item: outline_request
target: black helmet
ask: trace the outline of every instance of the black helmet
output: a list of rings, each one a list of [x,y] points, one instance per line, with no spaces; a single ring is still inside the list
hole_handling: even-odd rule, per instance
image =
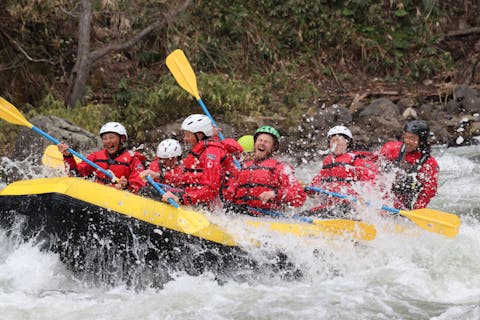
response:
[[[420,142],[422,142],[426,144],[428,140],[430,132],[429,128],[425,121],[419,120],[414,120],[407,123],[404,128],[404,131],[418,135],[419,137]]]

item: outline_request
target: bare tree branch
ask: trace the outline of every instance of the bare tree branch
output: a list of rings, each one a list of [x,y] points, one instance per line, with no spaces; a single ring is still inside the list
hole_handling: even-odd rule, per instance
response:
[[[128,40],[120,43],[114,43],[90,52],[90,36],[92,25],[92,17],[91,0],[81,0],[82,10],[80,14],[79,27],[79,37],[76,63],[71,73],[70,77],[69,86],[65,101],[67,106],[72,107],[83,98],[86,89],[86,85],[91,67],[95,62],[112,52],[124,50],[129,48],[137,43],[147,35],[153,31],[169,23],[171,17],[176,16],[187,9],[193,0],[186,0],[179,6],[175,9],[162,16]]]
[[[158,20],[142,30],[138,33],[132,38],[127,41],[120,43],[111,44],[105,47],[98,49],[94,51],[89,54],[89,58],[92,62],[92,63],[110,53],[114,51],[119,51],[127,49],[134,45],[151,32],[165,25],[169,22],[170,18],[175,16],[179,14],[188,8],[192,1],[193,0],[186,0],[181,6],[166,15],[164,15],[162,20]]]
[[[7,33],[3,32],[1,33],[12,42],[17,48],[29,61],[34,62],[43,62],[48,63],[52,65],[55,65],[55,63],[49,60],[45,59],[36,59],[31,57],[22,47],[19,43],[19,42],[9,36]]]
[[[453,37],[464,36],[473,34],[480,33],[480,27],[479,27],[468,28],[470,29],[461,30],[451,31],[447,33],[446,37]]]
[[[166,23],[165,20],[161,20],[154,23],[150,25],[141,31],[132,38],[122,43],[111,44],[104,47],[91,52],[88,55],[88,59],[92,62],[98,60],[111,52],[124,50],[129,48],[141,40],[145,36],[154,30],[161,27],[162,25]]]

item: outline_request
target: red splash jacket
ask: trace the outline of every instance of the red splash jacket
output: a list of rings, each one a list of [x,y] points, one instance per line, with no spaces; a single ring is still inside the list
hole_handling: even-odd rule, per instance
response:
[[[181,184],[181,180],[184,170],[182,162],[170,169],[164,168],[159,160],[161,158],[155,157],[150,164],[149,167],[150,170],[160,173],[160,177],[153,180],[157,182],[175,187]]]
[[[302,206],[306,199],[306,195],[301,186],[295,177],[293,168],[288,165],[284,164],[273,158],[271,157],[261,160],[249,160],[245,162],[235,178],[230,184],[228,188],[225,192],[225,199],[233,204],[250,206],[251,207],[265,209],[279,209],[283,205],[298,207]],[[264,203],[258,198],[264,191],[274,191],[276,195],[274,199]]]
[[[128,181],[128,189],[132,192],[136,192],[141,188],[145,186],[145,182],[140,178],[139,173],[145,169],[141,161],[137,156],[135,152],[124,149],[119,152],[114,158],[110,157],[105,149],[90,154],[87,158],[88,159],[104,169],[109,170],[118,178],[125,176]],[[93,167],[87,163],[82,161],[77,164],[73,156],[64,157],[64,162],[69,176],[89,176],[93,174],[95,175],[95,181],[104,184],[112,184],[112,179]]]
[[[409,191],[406,190],[398,191],[393,190],[395,197],[395,207],[403,209],[416,209],[425,208],[431,200],[436,194],[438,186],[438,182],[439,166],[435,158],[428,154],[425,158],[422,152],[417,150],[405,154],[402,161],[397,165],[407,174],[413,175],[418,183],[418,188],[413,188]],[[395,164],[401,153],[402,141],[396,141],[394,142],[387,142],[380,151],[380,155]],[[413,199],[415,203],[411,203]]]
[[[227,159],[227,154],[223,145],[221,142],[210,139],[198,142],[186,157],[183,162],[183,172],[177,187],[184,189],[184,193],[180,195],[180,202],[185,205],[202,203],[207,204],[211,203],[219,194],[222,178],[224,173],[223,162]]]
[[[311,186],[316,187],[321,187],[330,191],[356,196],[357,194],[352,187],[353,183],[362,181],[371,183],[372,187],[375,183],[375,180],[378,174],[378,170],[376,164],[372,161],[375,157],[372,153],[361,151],[354,151],[345,153],[339,156],[329,155],[323,160],[322,167],[318,174],[312,179]],[[327,203],[323,203],[321,207],[333,206],[347,201],[339,198],[327,197]],[[306,191],[310,194],[313,194],[313,191]]]

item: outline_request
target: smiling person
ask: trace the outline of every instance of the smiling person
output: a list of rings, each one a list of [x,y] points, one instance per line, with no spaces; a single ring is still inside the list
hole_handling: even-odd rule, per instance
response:
[[[382,164],[386,172],[394,170],[396,174],[395,180],[391,189],[394,197],[394,207],[401,209],[416,209],[425,208],[436,193],[438,185],[439,166],[435,158],[431,156],[429,140],[430,131],[426,122],[419,120],[409,121],[405,126],[402,141],[388,142],[381,148],[380,152]]]
[[[346,127],[342,125],[338,125],[331,128],[327,134],[327,139],[330,151],[330,154],[324,158],[320,171],[311,181],[310,186],[323,188],[331,192],[346,194],[353,196],[357,196],[356,187],[362,186],[370,189],[374,187],[378,171],[377,167],[373,160],[375,157],[371,152],[365,151],[353,151],[353,136],[350,130]],[[303,213],[306,215],[314,215],[325,218],[338,217],[347,217],[352,214],[351,201],[346,200],[330,196],[320,195],[311,191],[307,190],[308,195],[316,196],[321,201],[313,208]]]
[[[141,172],[140,176],[143,178],[150,176],[157,182],[169,185],[177,185],[183,171],[183,167],[181,159],[182,157],[182,148],[178,140],[172,139],[165,139],[160,142],[157,148],[156,157],[151,162],[148,168]]]
[[[192,114],[185,119],[181,126],[183,133],[183,139],[186,144],[191,146],[191,150],[183,160],[183,171],[181,177],[177,182],[176,187],[183,189],[183,192],[176,192],[168,191],[163,195],[162,200],[166,203],[170,197],[178,203],[185,205],[194,205],[201,204],[210,207],[214,207],[214,201],[219,195],[221,185],[224,175],[226,162],[229,156],[225,146],[214,134],[214,129],[211,121],[206,115],[200,114]]]
[[[117,122],[108,122],[102,126],[99,132],[103,145],[104,149],[91,153],[87,158],[104,169],[112,172],[118,179],[118,181],[114,181],[99,170],[97,170],[87,163],[82,161],[77,164],[72,154],[67,150],[69,147],[64,141],[57,145],[58,149],[63,155],[65,166],[70,176],[79,176],[84,177],[93,175],[96,182],[111,185],[118,189],[123,189],[136,192],[145,185],[139,174],[144,168],[141,159],[143,156],[136,152],[127,150],[126,143],[128,138],[126,130],[124,126]]]
[[[281,162],[273,156],[279,147],[280,134],[275,128],[268,126],[262,126],[256,130],[254,137],[254,144],[253,157],[243,163],[241,168],[234,177],[225,193],[225,199],[227,203],[227,208],[235,212],[245,213],[253,215],[261,215],[261,213],[247,208],[271,209],[276,210],[286,206],[298,207],[302,206],[306,199],[306,195],[298,181],[295,177],[293,168],[289,165]]]

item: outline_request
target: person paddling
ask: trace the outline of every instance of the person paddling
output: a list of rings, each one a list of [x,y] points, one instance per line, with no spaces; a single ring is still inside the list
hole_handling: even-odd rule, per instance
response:
[[[288,164],[280,162],[274,155],[279,147],[280,134],[275,128],[268,126],[262,126],[256,130],[254,137],[254,145],[253,158],[244,162],[241,169],[237,173],[224,194],[226,202],[227,209],[237,212],[260,216],[262,212],[254,210],[254,208],[272,210],[276,210],[286,206],[298,207],[302,206],[306,199],[306,195],[301,186],[295,177],[293,168]]]
[[[309,186],[314,187],[321,188],[330,192],[346,194],[357,197],[356,189],[361,183],[363,187],[373,188],[378,171],[377,167],[373,160],[375,157],[373,153],[366,151],[353,151],[353,136],[350,130],[346,127],[342,125],[338,125],[331,128],[326,135],[331,153],[325,157],[322,163],[322,167],[319,172],[312,180]],[[322,195],[321,197],[316,193],[307,188],[306,191],[309,196],[315,195],[321,199],[321,203],[313,208],[303,213],[305,215],[313,215],[324,218],[339,217],[349,217],[352,213],[351,201],[335,197]]]
[[[183,161],[183,172],[176,186],[183,189],[183,192],[176,192],[168,191],[163,195],[162,200],[167,202],[170,197],[180,204],[189,205],[203,204],[210,207],[214,205],[214,200],[219,199],[220,188],[225,176],[225,171],[233,165],[233,161],[229,150],[236,146],[229,141],[234,139],[226,139],[220,142],[216,135],[211,121],[206,115],[200,114],[192,114],[183,121],[181,128],[183,131],[183,138],[185,143],[191,146],[191,150]],[[238,151],[242,151],[241,146]]]
[[[395,207],[401,209],[418,209],[425,208],[436,193],[438,186],[439,165],[436,160],[431,154],[429,139],[430,129],[425,121],[418,120],[414,120],[407,123],[404,127],[402,141],[393,141],[385,143],[381,149],[379,159],[385,173],[395,172],[396,176],[390,191],[393,193]]]
[[[172,139],[165,139],[159,143],[156,153],[156,157],[151,162],[148,168],[141,172],[140,176],[144,179],[147,176],[151,176],[155,181],[163,184],[175,186],[180,180],[183,171],[183,167],[181,159],[182,157],[182,148],[178,140]]]
[[[182,152],[182,148],[178,140],[172,139],[165,139],[160,142],[157,148],[156,157],[150,162],[149,167],[140,173],[140,177],[145,180],[148,175],[157,183],[160,183],[161,187],[165,190],[180,192],[184,190],[174,188],[180,183],[183,172]],[[139,190],[138,194],[147,197],[160,200],[162,196],[155,187],[148,184],[148,185]]]
[[[89,164],[83,161],[77,164],[72,154],[66,150],[70,147],[64,141],[57,145],[59,152],[62,153],[67,171],[70,176],[76,176],[85,177],[93,175],[96,182],[111,185],[118,189],[127,190],[135,192],[146,185],[140,177],[140,172],[145,170],[138,152],[127,150],[126,143],[128,138],[126,130],[124,126],[117,122],[108,122],[102,126],[99,132],[103,145],[104,149],[91,153],[87,158],[102,168],[110,171],[119,179],[113,182],[112,179],[100,171],[95,169]]]

